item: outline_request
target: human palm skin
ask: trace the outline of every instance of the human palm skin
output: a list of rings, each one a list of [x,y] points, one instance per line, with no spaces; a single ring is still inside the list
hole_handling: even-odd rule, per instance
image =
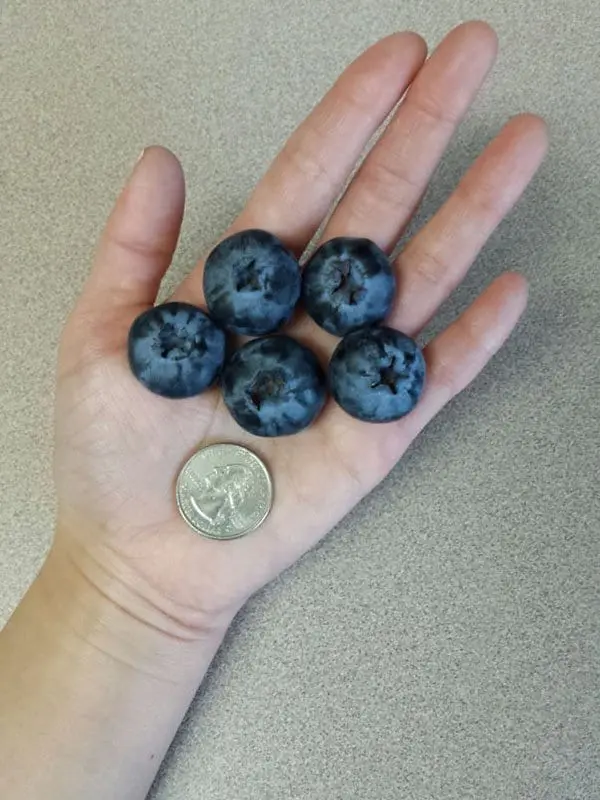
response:
[[[238,427],[226,410],[216,388],[197,398],[173,401],[151,394],[135,380],[127,365],[127,334],[133,320],[153,303],[177,242],[184,207],[184,177],[178,160],[164,148],[147,148],[115,207],[99,245],[91,275],[65,327],[60,349],[57,398],[55,476],[60,507],[54,549],[75,564],[86,580],[135,616],[159,615],[168,633],[189,638],[230,618],[252,594],[308,550],[392,469],[422,428],[473,379],[505,341],[526,306],[525,279],[510,272],[496,279],[465,313],[424,348],[428,374],[425,391],[417,409],[398,422],[372,426],[353,420],[331,401],[312,428],[292,437],[259,440]],[[226,234],[253,227],[271,231],[299,256],[327,216],[369,139],[409,88],[388,127],[359,170],[327,224],[322,240],[344,235],[368,237],[390,253],[413,214],[457,124],[468,109],[496,56],[496,38],[488,25],[474,21],[452,31],[427,61],[425,43],[414,33],[395,34],[374,45],[353,63],[292,137],[251,196],[248,205]],[[521,195],[544,157],[547,145],[544,122],[525,113],[510,120],[466,174],[450,198],[406,246],[395,263],[400,288],[388,324],[415,337],[464,276],[491,233]],[[199,447],[216,442],[233,442],[249,447],[266,462],[274,480],[275,499],[271,514],[258,531],[240,540],[221,542],[200,538],[187,527],[177,512],[173,487],[181,466]],[[305,316],[287,329],[326,361],[337,341]],[[203,307],[201,261],[175,291],[173,298]]]

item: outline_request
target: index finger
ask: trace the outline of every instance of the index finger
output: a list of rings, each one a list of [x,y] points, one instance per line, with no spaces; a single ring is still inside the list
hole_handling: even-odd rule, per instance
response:
[[[404,32],[390,35],[369,48],[348,67],[313,111],[291,136],[252,194],[245,208],[226,235],[245,229],[260,228],[270,231],[296,253],[301,254],[325,218],[331,206],[338,197],[368,142],[402,97],[426,58],[426,43],[416,33]],[[199,265],[175,292],[177,298],[202,303],[202,295],[200,275],[203,265]]]

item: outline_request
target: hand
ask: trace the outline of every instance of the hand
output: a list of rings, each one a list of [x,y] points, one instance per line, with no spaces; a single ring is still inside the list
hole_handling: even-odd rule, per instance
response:
[[[417,410],[399,422],[378,426],[356,422],[331,402],[315,425],[300,435],[278,440],[262,440],[246,434],[231,419],[215,390],[195,399],[172,401],[150,394],[131,375],[126,358],[127,331],[135,317],[155,301],[159,284],[171,260],[180,229],[184,203],[184,178],[175,156],[155,146],[145,152],[117,204],[101,240],[91,276],[65,328],[60,353],[57,409],[55,474],[60,508],[55,549],[67,554],[86,578],[137,616],[159,613],[168,633],[191,638],[221,620],[229,619],[248,597],[309,549],[390,471],[420,431],[448,401],[469,384],[507,338],[527,304],[525,279],[512,273],[498,278],[455,323],[427,346],[427,388]],[[368,236],[390,252],[414,211],[457,123],[467,111],[496,54],[496,36],[486,24],[471,22],[452,31],[425,65],[426,45],[412,32],[390,36],[371,48],[349,67],[323,101],[292,136],[229,231],[258,227],[272,231],[300,255],[337,197],[369,138],[411,85],[386,132],[363,165],[329,221],[324,238],[340,235]],[[448,201],[404,249],[397,261],[400,290],[389,324],[413,336],[420,331],[463,277],[490,235],[524,190],[543,158],[547,146],[544,122],[532,115],[513,118],[470,169]],[[246,444],[266,461],[275,482],[276,500],[270,517],[258,531],[243,539],[223,543],[198,538],[181,520],[174,501],[174,484],[180,467],[202,444],[222,441]],[[292,331],[326,360],[336,341],[305,318]],[[203,306],[201,262],[176,290],[174,298]]]

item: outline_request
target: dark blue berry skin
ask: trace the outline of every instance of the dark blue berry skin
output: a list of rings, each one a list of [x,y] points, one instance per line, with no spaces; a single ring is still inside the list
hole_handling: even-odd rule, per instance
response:
[[[337,336],[343,336],[353,330],[383,321],[389,312],[395,295],[396,283],[391,264],[385,253],[374,243],[367,239],[340,237],[328,241],[317,250],[305,267],[302,282],[302,299],[307,312],[320,327]]]
[[[162,396],[172,398],[184,398],[198,395],[212,385],[221,371],[226,356],[226,336],[203,311],[193,305],[172,302],[154,307],[140,315],[134,322],[129,332],[128,347],[129,362],[133,373],[150,391]]]
[[[208,257],[204,271],[204,291],[207,305],[212,318],[222,327],[235,333],[256,336],[277,331],[291,316],[300,296],[301,279],[298,261],[274,235],[260,230],[248,230],[233,235],[219,244]]]
[[[342,339],[331,357],[329,368],[329,382],[331,393],[338,404],[350,415],[365,422],[386,422],[399,419],[409,413],[416,405],[421,395],[425,379],[425,362],[419,347],[412,339],[396,330],[383,326],[372,326],[352,332]]]
[[[326,400],[326,378],[315,355],[307,348],[288,336],[279,335],[252,340],[239,349],[225,365],[221,380],[224,401],[231,414],[241,427],[256,436],[269,437],[285,436],[297,433],[309,426],[321,411]]]

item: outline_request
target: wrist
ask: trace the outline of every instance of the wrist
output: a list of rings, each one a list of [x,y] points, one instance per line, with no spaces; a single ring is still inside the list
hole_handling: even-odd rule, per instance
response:
[[[166,618],[161,607],[155,607],[146,596],[108,570],[102,569],[88,553],[65,548],[65,540],[58,537],[41,571],[0,636],[0,751],[5,756],[0,774],[0,797],[60,798],[145,797],[159,765],[221,641],[226,626],[204,623],[192,629]]]
[[[59,532],[44,564],[29,593],[28,601],[35,606],[37,616],[45,635],[60,640],[63,647],[77,652],[88,651],[88,656],[107,658],[127,668],[171,682],[183,682],[200,677],[217,650],[233,617],[225,614],[218,618],[190,612],[184,621],[170,609],[168,601],[161,597],[154,597],[150,587],[143,585],[105,556],[101,558]]]

